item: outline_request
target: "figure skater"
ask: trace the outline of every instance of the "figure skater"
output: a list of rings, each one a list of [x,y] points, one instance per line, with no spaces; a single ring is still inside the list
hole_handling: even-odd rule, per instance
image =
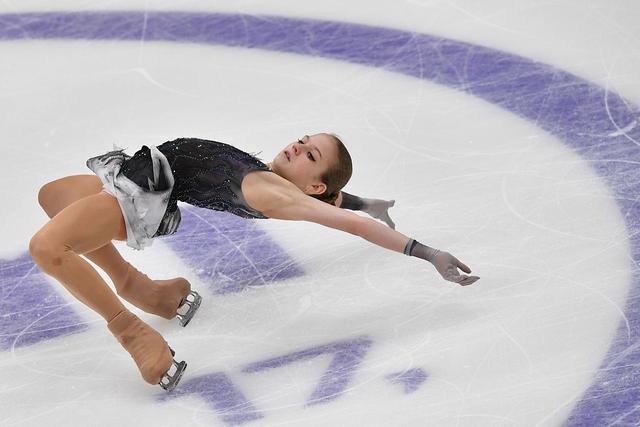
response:
[[[98,265],[112,279],[118,295],[143,311],[170,319],[177,316],[185,327],[199,306],[201,298],[183,277],[166,280],[152,280],[123,259],[111,241],[126,241],[128,246],[140,250],[150,245],[154,237],[175,234],[181,219],[177,201],[205,208],[229,212],[244,218],[300,220],[310,221],[353,234],[385,248],[429,261],[445,279],[464,286],[474,283],[479,277],[460,274],[458,268],[469,274],[471,269],[449,253],[429,247],[396,231],[388,212],[394,201],[362,198],[341,191],[352,175],[351,157],[341,140],[333,134],[322,133],[302,138],[288,145],[270,162],[266,164],[257,157],[224,143],[194,138],[181,138],[155,146],[144,146],[131,157],[119,149],[88,159],[87,166],[96,174],[70,176],[48,183],[39,190],[38,201],[51,219],[32,237],[29,246],[30,254],[41,270],[55,278],[75,297],[104,318],[110,331],[130,354],[145,381],[171,391],[176,386],[186,367],[186,362],[175,362],[175,354],[160,334],[128,310],[98,273],[81,255]],[[387,227],[373,220],[347,211],[360,210],[387,223]],[[187,307],[186,313],[177,313],[181,307]]]

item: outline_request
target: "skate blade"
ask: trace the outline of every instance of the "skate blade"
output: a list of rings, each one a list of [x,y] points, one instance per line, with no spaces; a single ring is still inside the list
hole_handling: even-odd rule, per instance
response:
[[[169,391],[173,390],[177,385],[181,379],[186,369],[187,365],[186,361],[176,362],[174,358],[173,365],[176,369],[174,373],[170,374],[169,372],[171,369],[165,373],[159,383],[159,384],[164,390]]]
[[[195,314],[199,308],[201,304],[202,298],[196,291],[191,291],[189,295],[185,298],[184,303],[181,307],[188,306],[188,310],[183,314],[177,313],[176,317],[178,317],[181,326],[184,327],[188,324]],[[194,299],[189,300],[190,295]]]

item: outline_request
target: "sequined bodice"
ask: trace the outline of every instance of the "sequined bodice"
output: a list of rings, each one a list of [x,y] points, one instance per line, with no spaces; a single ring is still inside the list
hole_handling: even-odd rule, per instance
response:
[[[181,138],[158,145],[158,150],[168,159],[175,182],[163,223],[166,223],[171,215],[178,211],[177,200],[199,207],[228,212],[246,218],[267,218],[259,212],[248,205],[241,191],[241,183],[247,173],[257,170],[271,171],[267,165],[254,156],[225,143],[195,138]],[[148,146],[143,148],[134,154],[123,166],[122,171],[128,178],[147,189],[153,179],[153,169]],[[165,185],[162,172],[159,172],[156,189]],[[164,228],[161,223],[157,235],[168,234],[163,232]]]

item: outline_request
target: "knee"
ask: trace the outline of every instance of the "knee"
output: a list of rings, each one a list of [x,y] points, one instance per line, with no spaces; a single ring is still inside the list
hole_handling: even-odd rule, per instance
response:
[[[49,199],[49,194],[51,191],[50,187],[50,183],[46,184],[40,188],[38,195],[38,202],[40,206],[44,209],[47,207]]]
[[[48,238],[45,233],[37,232],[31,239],[29,245],[29,251],[32,258],[40,267],[55,266],[61,265],[65,251],[64,246],[57,243],[54,239]]]

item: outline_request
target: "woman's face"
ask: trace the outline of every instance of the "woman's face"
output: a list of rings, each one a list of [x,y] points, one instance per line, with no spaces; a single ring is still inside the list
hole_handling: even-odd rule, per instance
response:
[[[271,161],[271,167],[274,172],[293,183],[307,194],[322,194],[326,189],[326,185],[320,181],[320,177],[327,169],[335,164],[338,154],[336,144],[332,137],[328,134],[320,133],[311,136],[307,135],[288,145]]]

